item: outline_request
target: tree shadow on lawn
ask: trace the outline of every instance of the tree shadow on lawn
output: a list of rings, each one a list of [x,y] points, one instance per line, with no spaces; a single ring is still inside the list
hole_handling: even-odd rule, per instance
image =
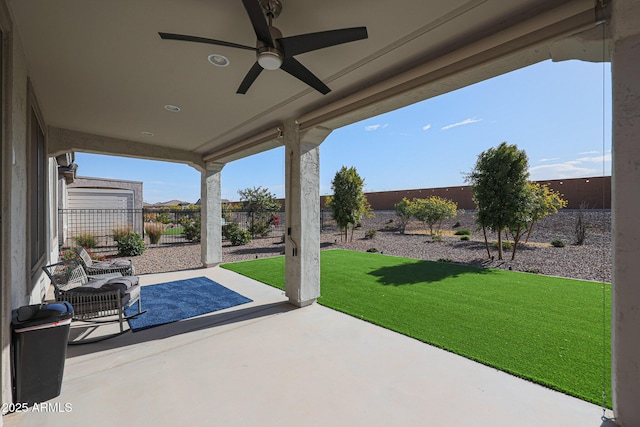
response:
[[[418,261],[392,266],[382,267],[367,273],[378,278],[377,282],[384,285],[391,285],[395,286],[416,284],[419,283],[434,283],[449,278],[459,277],[465,275],[496,274],[492,270],[484,268],[473,267],[464,265],[440,262],[426,261]]]

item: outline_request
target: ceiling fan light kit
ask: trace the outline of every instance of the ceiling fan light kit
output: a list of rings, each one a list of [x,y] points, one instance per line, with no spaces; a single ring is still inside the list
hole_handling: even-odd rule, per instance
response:
[[[272,20],[278,17],[282,10],[281,0],[243,0],[243,4],[249,17],[257,38],[256,47],[252,47],[219,40],[187,35],[159,32],[162,39],[203,43],[254,51],[256,55],[256,61],[244,78],[237,90],[238,94],[245,94],[263,70],[274,70],[281,69],[324,95],[331,91],[321,80],[294,58],[295,55],[368,38],[366,27],[358,27],[312,33],[289,37],[282,37],[281,31],[272,25]],[[224,66],[229,64],[228,59],[221,55],[214,54],[209,56],[209,60],[213,65]]]

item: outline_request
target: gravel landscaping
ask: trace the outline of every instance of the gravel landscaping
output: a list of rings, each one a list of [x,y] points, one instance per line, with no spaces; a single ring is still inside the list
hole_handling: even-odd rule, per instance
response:
[[[611,250],[610,211],[585,211],[586,239],[583,245],[575,245],[575,229],[579,211],[562,211],[543,220],[536,226],[527,244],[519,245],[515,260],[511,261],[511,251],[505,251],[503,260],[498,260],[498,249],[491,245],[490,249],[493,260],[488,257],[481,228],[477,229],[473,212],[467,212],[442,224],[443,236],[440,242],[433,241],[420,222],[411,222],[403,236],[394,229],[397,217],[393,211],[377,211],[374,217],[363,220],[362,227],[354,232],[353,242],[341,242],[339,232],[335,225],[327,224],[321,234],[321,246],[323,250],[336,248],[366,251],[374,248],[382,254],[436,261],[442,260],[473,265],[588,280],[611,282]],[[132,257],[137,274],[146,274],[200,268],[200,244],[188,244],[172,246],[150,247],[142,256]],[[227,242],[223,242],[223,263],[282,255],[284,246],[279,238],[258,238],[243,246],[232,246]],[[470,240],[464,242],[455,232],[464,229],[471,230]],[[550,243],[555,240],[560,240],[565,243],[565,247],[553,247]],[[365,238],[366,230],[376,230],[374,238]],[[494,232],[488,236],[490,243],[498,239]]]

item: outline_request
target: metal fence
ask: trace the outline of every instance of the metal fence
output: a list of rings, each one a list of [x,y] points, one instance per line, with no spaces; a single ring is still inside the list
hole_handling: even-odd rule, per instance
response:
[[[114,236],[123,231],[132,231],[141,235],[147,245],[171,245],[189,243],[199,240],[200,218],[200,210],[186,209],[143,208],[145,209],[58,209],[59,245],[61,249],[77,246],[91,246],[95,248],[109,250],[116,246]],[[285,234],[285,212],[268,213],[250,212],[235,210],[223,210],[222,226],[233,221],[241,229],[251,231],[252,238],[273,237],[280,237]],[[161,225],[164,229],[158,243],[151,244],[150,227]],[[189,226],[197,229],[189,235]]]
[[[114,231],[128,229],[139,234],[143,234],[143,209],[59,209],[58,214],[59,246],[64,249],[72,246],[105,247],[116,246],[113,239]]]

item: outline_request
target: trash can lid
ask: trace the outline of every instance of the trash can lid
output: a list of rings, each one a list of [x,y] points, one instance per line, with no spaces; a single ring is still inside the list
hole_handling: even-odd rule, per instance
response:
[[[39,304],[24,306],[18,308],[12,311],[12,326],[17,333],[21,329],[33,326],[44,326],[48,327],[57,326],[60,324],[68,324],[73,316],[73,309],[70,303],[66,302],[61,303]]]

